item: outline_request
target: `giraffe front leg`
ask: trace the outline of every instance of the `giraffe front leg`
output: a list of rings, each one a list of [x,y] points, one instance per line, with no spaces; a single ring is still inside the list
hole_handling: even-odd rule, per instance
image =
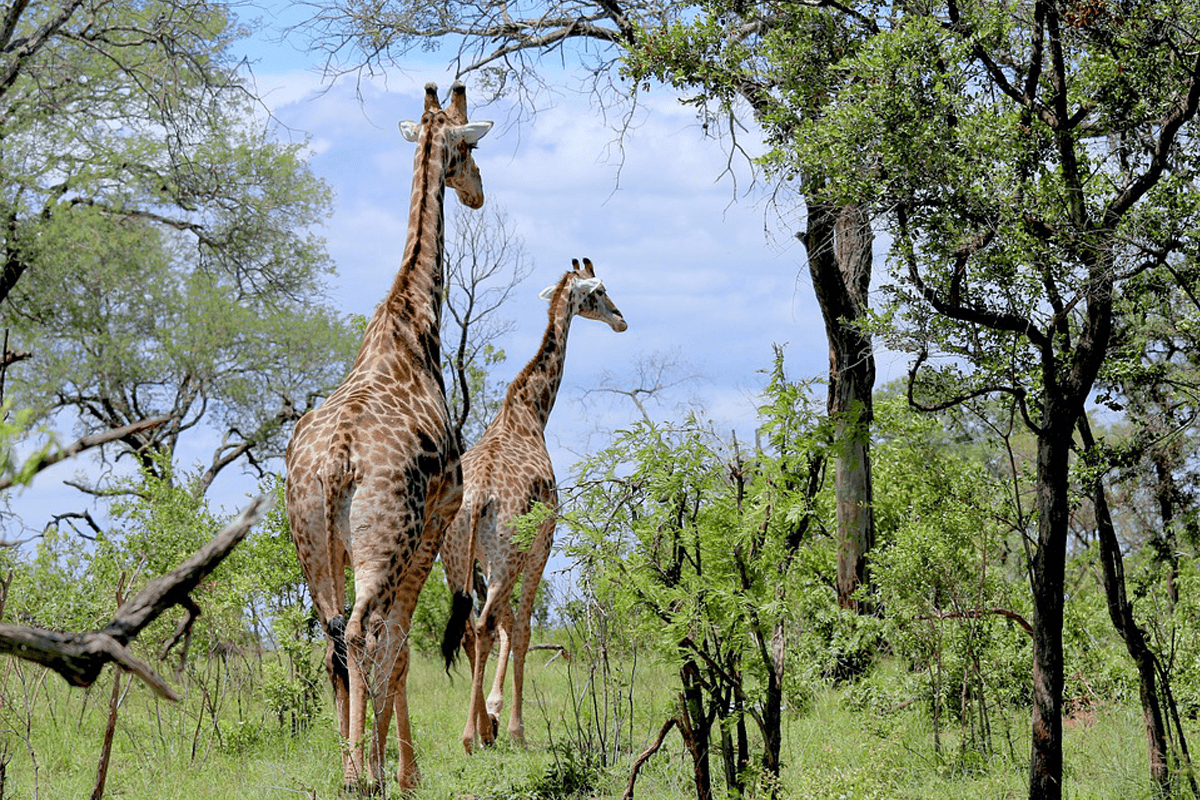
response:
[[[508,727],[508,735],[521,746],[525,746],[525,727],[523,721],[523,692],[525,663],[530,641],[529,624],[522,626],[519,620],[513,634],[512,690],[510,719]]]

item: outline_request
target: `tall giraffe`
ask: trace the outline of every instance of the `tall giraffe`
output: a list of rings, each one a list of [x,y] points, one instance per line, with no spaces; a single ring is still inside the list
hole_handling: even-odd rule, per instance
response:
[[[478,619],[459,628],[447,627],[447,661],[452,657],[460,637],[472,665],[472,695],[462,742],[469,753],[477,734],[486,745],[493,742],[503,702],[503,686],[510,649],[513,657],[513,690],[509,735],[521,742],[525,736],[522,712],[524,665],[530,637],[530,620],[535,594],[550,552],[558,502],[555,477],[543,435],[562,379],[569,326],[574,315],[605,322],[616,332],[626,331],[628,325],[606,292],[589,259],[572,261],[573,269],[539,295],[550,302],[548,325],[538,352],[510,384],[503,405],[477,444],[463,456],[464,496],[459,513],[447,533],[441,554],[448,582],[459,598],[470,592],[476,560],[486,576],[487,594]],[[531,511],[540,502],[551,512],[542,522],[526,550],[513,541],[514,519]],[[500,654],[492,689],[484,706],[483,685],[486,664],[499,628]],[[519,606],[514,613],[510,599],[518,578],[522,581]],[[464,616],[471,612],[468,598]]]
[[[326,661],[334,691],[340,735],[348,742],[343,752],[344,782],[355,789],[373,781],[382,786],[387,730],[394,712],[399,743],[398,781],[403,791],[418,783],[407,703],[408,633],[416,600],[461,500],[460,446],[450,422],[441,375],[439,328],[443,287],[444,201],[446,185],[455,189],[462,204],[477,209],[484,203],[481,177],[471,151],[493,123],[467,121],[465,87],[455,82],[447,109],[442,109],[433,83],[426,85],[422,121],[399,123],[405,138],[416,143],[409,224],[401,263],[392,287],[368,323],[360,351],[345,381],[318,407],[298,421],[287,450],[286,504],[293,539],[320,619],[328,637]],[[370,775],[363,773],[362,745],[368,696],[373,704]],[[353,569],[353,607],[345,618],[345,566]]]

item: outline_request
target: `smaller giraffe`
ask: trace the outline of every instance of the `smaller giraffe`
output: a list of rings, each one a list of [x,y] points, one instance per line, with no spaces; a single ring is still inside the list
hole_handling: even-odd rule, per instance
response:
[[[628,325],[596,276],[591,262],[585,258],[539,295],[550,302],[548,325],[538,352],[510,384],[500,411],[477,443],[462,456],[464,494],[461,509],[446,534],[441,553],[447,580],[458,604],[466,594],[467,601],[447,628],[447,645],[451,655],[460,637],[472,666],[472,695],[462,743],[469,754],[477,735],[486,746],[494,741],[503,703],[503,686],[510,649],[513,660],[512,706],[508,732],[515,741],[524,741],[522,709],[524,666],[530,635],[530,619],[536,591],[551,549],[558,500],[554,473],[543,434],[562,379],[569,326],[574,315],[607,323],[615,332],[624,332]],[[525,549],[514,538],[514,520],[532,510],[539,503],[550,511]],[[486,598],[477,620],[467,621],[471,611],[469,598],[476,560],[486,576]],[[500,651],[493,687],[484,707],[483,688],[485,668],[498,630],[500,638]],[[519,607],[514,611],[510,597],[519,578],[521,582]]]

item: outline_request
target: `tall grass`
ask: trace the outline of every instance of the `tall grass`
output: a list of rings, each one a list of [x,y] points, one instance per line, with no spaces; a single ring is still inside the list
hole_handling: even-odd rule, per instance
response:
[[[179,704],[160,701],[141,685],[122,677],[122,703],[104,797],[155,800],[214,800],[221,798],[341,798],[339,749],[328,691],[312,724],[295,731],[271,712],[261,696],[261,662],[278,654],[215,657],[173,680],[185,697]],[[587,735],[590,684],[585,669],[535,650],[528,662],[526,702],[527,749],[513,747],[503,732],[508,718],[502,715],[500,744],[467,757],[460,743],[470,679],[464,666],[450,680],[434,658],[414,653],[408,692],[423,783],[414,798],[512,798],[567,797],[574,787],[581,797],[618,797],[626,785],[630,764],[672,712],[674,677],[666,666],[642,663],[632,672],[630,744],[598,771]],[[942,731],[940,752],[934,752],[931,722],[919,701],[886,709],[864,705],[850,688],[820,690],[806,712],[790,714],[785,729],[782,798],[857,799],[1023,798],[1027,786],[1028,716],[1020,712],[999,715],[999,746],[986,758],[960,748],[952,731]],[[57,676],[18,661],[0,663],[0,761],[4,761],[2,798],[90,798],[114,677],[108,673],[90,690],[69,689]],[[1067,798],[1151,799],[1141,721],[1135,710],[1101,707],[1073,722],[1066,730]],[[690,766],[677,737],[672,736],[639,774],[636,797],[668,800],[691,798]]]

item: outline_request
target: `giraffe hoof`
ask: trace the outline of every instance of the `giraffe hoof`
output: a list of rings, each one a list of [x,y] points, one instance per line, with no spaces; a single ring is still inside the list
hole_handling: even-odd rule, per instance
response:
[[[498,737],[499,727],[499,719],[493,716],[489,716],[489,720],[491,728],[491,743],[495,743]]]

